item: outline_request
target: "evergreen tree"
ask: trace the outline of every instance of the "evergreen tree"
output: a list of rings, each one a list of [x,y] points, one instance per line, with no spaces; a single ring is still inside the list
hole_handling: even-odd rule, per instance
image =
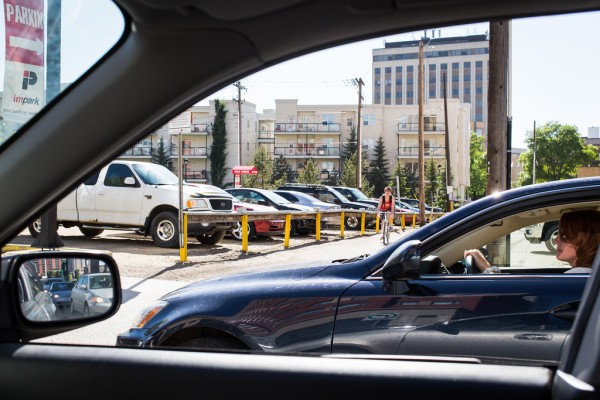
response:
[[[399,189],[400,197],[413,197],[412,192],[409,187],[406,167],[398,162],[392,174],[392,176],[389,182],[389,186],[396,187],[399,183]],[[394,195],[398,193],[398,191],[394,191]],[[395,179],[398,177],[398,180]]]
[[[350,130],[348,140],[344,143],[342,147],[341,158],[344,162],[354,154],[356,154],[357,148],[357,135],[356,128],[354,125]]]
[[[223,186],[225,177],[227,176],[227,169],[225,165],[227,154],[227,136],[225,119],[226,117],[225,102],[217,99],[215,102],[215,114],[212,131],[213,141],[211,145],[211,151],[209,156],[211,168],[211,180],[212,184],[219,187]]]
[[[254,155],[252,163],[257,169],[257,175],[248,175],[244,177],[244,187],[250,187],[268,189],[271,187],[273,168],[273,161],[264,146],[260,145]]]
[[[164,142],[164,138],[161,137],[158,143],[156,150],[152,155],[152,162],[163,166],[167,167],[171,158],[169,153],[169,149],[165,146]]]
[[[407,167],[405,169],[407,180],[407,184],[410,191],[410,197],[414,198],[418,198],[418,194],[419,180],[417,172]]]
[[[368,181],[373,187],[373,191],[376,193],[382,193],[388,184],[389,178],[389,162],[385,156],[385,144],[382,137],[380,136],[374,148],[374,159],[370,163],[370,167],[371,171],[370,178]]]
[[[356,187],[356,162],[357,160],[356,153],[352,153],[344,162],[344,166],[340,181],[340,185],[348,187]]]
[[[272,183],[277,187],[282,186],[276,183],[283,181],[283,183],[287,182],[289,177],[291,177],[291,168],[284,156],[280,153],[279,157],[274,160],[273,167],[272,178]]]
[[[431,205],[435,202],[435,198],[437,197],[438,183],[438,174],[437,165],[432,157],[430,160],[426,163],[425,168],[425,203]]]
[[[297,183],[314,184],[319,184],[319,173],[314,162],[312,158],[305,159],[304,168],[298,172],[298,176]]]

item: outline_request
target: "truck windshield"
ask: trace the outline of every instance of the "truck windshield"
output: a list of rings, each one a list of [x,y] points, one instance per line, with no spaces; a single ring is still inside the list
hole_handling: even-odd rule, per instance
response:
[[[178,185],[178,177],[166,168],[166,167],[156,164],[149,163],[147,164],[134,164],[133,168],[143,182],[148,185]]]

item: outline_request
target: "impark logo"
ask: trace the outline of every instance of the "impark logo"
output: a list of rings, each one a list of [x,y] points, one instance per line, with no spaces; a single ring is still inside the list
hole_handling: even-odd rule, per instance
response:
[[[22,87],[23,90],[27,90],[30,85],[35,85],[37,82],[37,75],[35,72],[26,70],[24,71]]]

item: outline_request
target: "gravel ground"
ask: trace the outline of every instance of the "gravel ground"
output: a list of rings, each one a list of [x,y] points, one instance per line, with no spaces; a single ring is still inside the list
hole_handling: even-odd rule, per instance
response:
[[[191,238],[188,244],[187,262],[181,262],[179,249],[165,249],[155,246],[150,239],[125,231],[106,231],[98,237],[92,239],[84,237],[77,228],[59,228],[58,233],[66,247],[110,251],[118,264],[121,276],[145,279],[156,279],[185,282],[192,282],[220,275],[283,267],[311,261],[330,261],[335,259],[352,257],[362,254],[372,254],[382,247],[380,236],[372,230],[366,232],[362,237],[358,231],[345,231],[345,239],[340,238],[338,229],[322,231],[320,243],[313,236],[290,238],[290,247],[285,250],[283,237],[260,238],[249,242],[248,253],[242,253],[240,242],[227,238],[217,245],[204,245]],[[24,230],[11,244],[30,245],[34,239]],[[392,234],[393,241],[414,229],[408,227],[405,232],[396,232]]]

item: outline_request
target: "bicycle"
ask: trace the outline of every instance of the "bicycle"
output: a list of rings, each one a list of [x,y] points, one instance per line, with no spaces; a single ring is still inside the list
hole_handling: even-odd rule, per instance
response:
[[[387,246],[389,243],[390,236],[389,221],[387,216],[387,212],[383,211],[385,212],[380,212],[380,217],[382,221],[382,236],[383,244]]]

